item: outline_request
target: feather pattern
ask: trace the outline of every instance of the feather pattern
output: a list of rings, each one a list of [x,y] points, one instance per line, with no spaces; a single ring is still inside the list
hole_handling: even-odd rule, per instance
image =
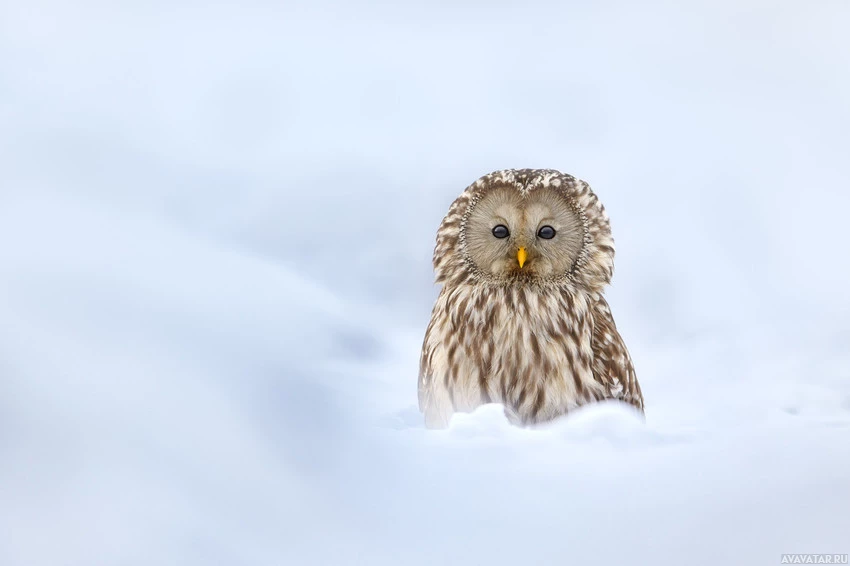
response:
[[[476,181],[453,202],[437,233],[434,260],[436,280],[443,285],[423,340],[418,387],[419,404],[428,428],[445,428],[454,412],[467,412],[484,403],[501,402],[509,419],[516,424],[528,425],[549,421],[581,405],[604,399],[619,399],[643,411],[643,400],[629,353],[615,325],[609,306],[601,294],[613,275],[614,244],[607,215],[587,183],[553,170],[508,170],[492,173]],[[490,207],[509,220],[520,244],[534,245],[533,211],[540,209],[546,219],[554,215],[546,204],[557,198],[562,205],[563,227],[563,244],[542,242],[536,261],[537,270],[505,265],[501,258],[492,265],[471,253],[467,239],[485,237],[467,232],[480,201],[499,198]],[[509,191],[508,197],[492,195],[497,191]],[[493,241],[492,246],[504,245],[510,251],[510,244]],[[522,230],[531,230],[525,241]]]

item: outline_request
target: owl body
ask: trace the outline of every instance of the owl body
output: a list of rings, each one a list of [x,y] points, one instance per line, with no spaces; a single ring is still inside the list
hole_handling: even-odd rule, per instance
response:
[[[574,408],[601,399],[620,399],[643,410],[643,401],[631,361],[601,291],[613,275],[613,242],[604,209],[586,183],[553,170],[504,170],[480,178],[453,203],[438,232],[434,260],[437,282],[443,284],[425,336],[420,362],[419,401],[428,428],[445,428],[454,412],[468,412],[485,403],[501,402],[510,421],[525,426],[551,420]]]

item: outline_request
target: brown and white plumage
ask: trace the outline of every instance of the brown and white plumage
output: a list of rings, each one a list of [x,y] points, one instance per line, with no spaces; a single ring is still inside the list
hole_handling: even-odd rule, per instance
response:
[[[643,400],[630,357],[602,294],[613,273],[614,246],[607,214],[588,184],[556,170],[502,170],[482,177],[465,190],[451,206],[438,231],[434,257],[436,281],[444,285],[432,312],[420,359],[419,404],[429,428],[445,428],[454,412],[467,412],[484,403],[500,402],[513,423],[525,425],[548,421],[576,407],[602,399],[619,399],[643,410]]]

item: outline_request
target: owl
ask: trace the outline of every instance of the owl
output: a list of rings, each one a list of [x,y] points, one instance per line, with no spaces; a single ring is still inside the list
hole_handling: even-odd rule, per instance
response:
[[[643,398],[628,351],[617,329],[603,291],[613,276],[614,244],[606,211],[586,182],[554,170],[501,170],[478,179],[454,201],[438,229],[433,259],[436,281],[443,286],[434,306],[422,347],[418,388],[419,406],[428,428],[445,428],[454,412],[468,412],[486,403],[502,403],[509,421],[522,427],[546,422],[586,404],[605,399],[618,399],[643,411]]]

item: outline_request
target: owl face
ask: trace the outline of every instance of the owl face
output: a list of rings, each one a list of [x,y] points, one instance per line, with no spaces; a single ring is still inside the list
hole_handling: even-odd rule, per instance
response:
[[[601,292],[613,275],[614,244],[607,215],[602,205],[587,183],[555,170],[527,169],[508,169],[493,172],[480,178],[468,187],[451,205],[438,230],[433,259],[437,282],[450,286],[484,284],[510,285],[531,283],[539,287],[572,287],[595,293]]]
[[[570,272],[582,251],[584,232],[581,216],[569,200],[560,192],[546,186],[524,193],[507,186],[496,187],[482,195],[471,210],[465,225],[465,238],[468,256],[479,270],[499,280],[545,280],[559,278]]]

